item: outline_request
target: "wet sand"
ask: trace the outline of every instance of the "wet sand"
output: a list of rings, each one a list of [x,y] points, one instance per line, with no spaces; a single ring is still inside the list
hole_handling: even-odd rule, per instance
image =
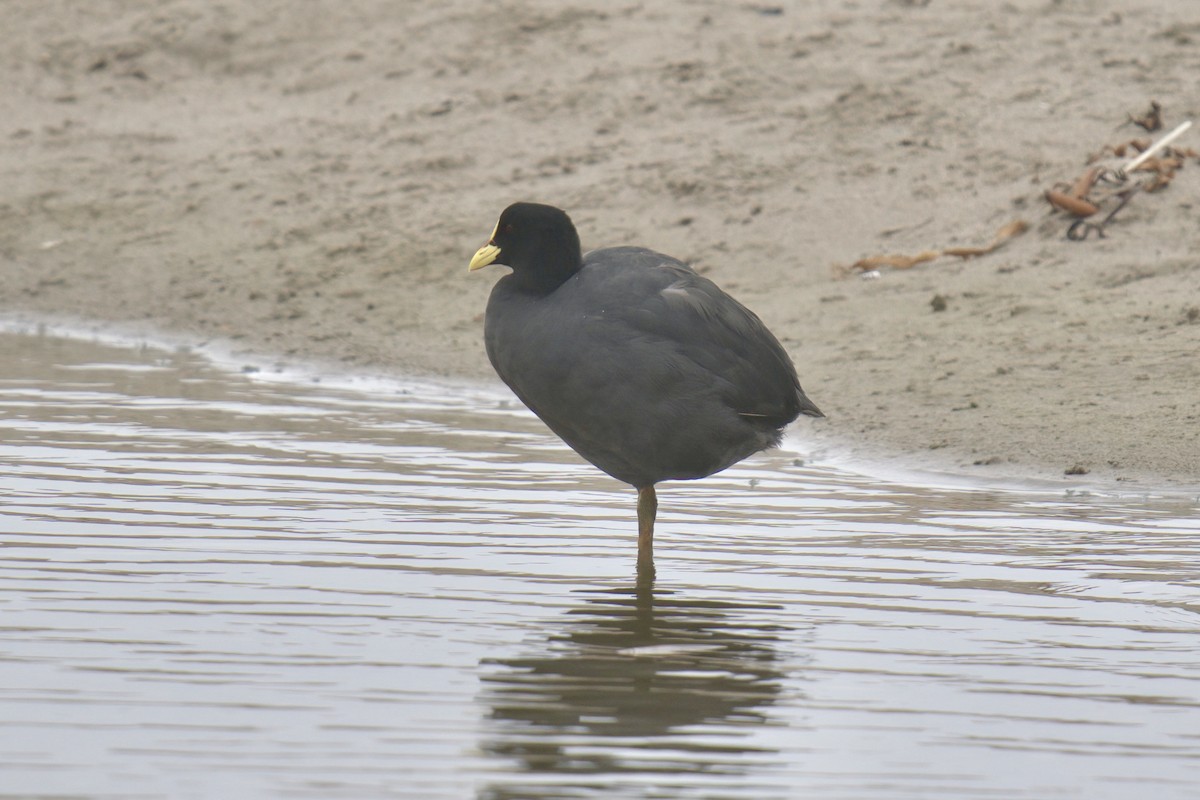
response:
[[[1158,100],[1168,127],[1200,114],[1194,79],[1200,72],[1200,25],[1182,4],[1062,1],[734,3],[489,3],[459,0],[433,6],[352,0],[303,18],[284,2],[112,2],[73,11],[17,0],[0,35],[6,76],[0,103],[0,309],[10,314],[55,315],[233,343],[249,359],[317,360],[357,371],[491,377],[482,346],[482,311],[499,269],[468,275],[465,264],[509,201],[527,199],[558,204],[573,214],[586,247],[640,243],[688,260],[758,312],[789,347],[806,389],[829,419],[796,427],[814,449],[834,448],[982,475],[1056,475],[1142,487],[1200,482],[1200,225],[1200,166],[1193,158],[1162,192],[1137,196],[1100,240],[1066,241],[1067,219],[1044,204],[1042,190],[1080,174],[1089,153],[1146,133],[1123,122]],[[1031,228],[994,253],[972,260],[945,258],[867,280],[836,269],[866,256],[986,243],[1000,226],[1019,217]],[[1200,148],[1195,130],[1180,143]]]

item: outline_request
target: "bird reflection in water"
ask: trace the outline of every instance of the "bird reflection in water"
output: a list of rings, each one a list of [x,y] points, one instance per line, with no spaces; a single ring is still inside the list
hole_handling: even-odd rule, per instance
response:
[[[782,626],[747,618],[775,607],[681,598],[644,580],[634,587],[587,591],[587,602],[571,611],[563,631],[544,640],[539,654],[485,662],[483,702],[490,707],[490,723],[481,748],[489,754],[510,759],[529,780],[490,786],[479,795],[487,800],[587,796],[619,779],[651,780],[684,789],[691,774],[708,782],[718,775],[740,779],[777,761],[777,752],[752,745],[747,729],[770,724],[769,708],[777,701],[785,675],[776,647]]]

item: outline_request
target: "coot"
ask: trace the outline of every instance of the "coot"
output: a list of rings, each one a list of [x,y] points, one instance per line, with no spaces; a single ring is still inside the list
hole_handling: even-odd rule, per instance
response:
[[[582,254],[578,233],[566,212],[552,206],[519,201],[503,211],[488,243],[476,252],[468,268],[473,271],[494,263],[512,268],[492,289],[485,316],[485,348],[498,375],[546,425],[589,463],[638,490],[638,573],[653,577],[652,537],[657,507],[656,482],[698,479],[722,470],[756,452],[779,444],[783,428],[801,415],[824,416],[802,390],[789,355],[755,314],[681,261],[642,247],[609,247]]]

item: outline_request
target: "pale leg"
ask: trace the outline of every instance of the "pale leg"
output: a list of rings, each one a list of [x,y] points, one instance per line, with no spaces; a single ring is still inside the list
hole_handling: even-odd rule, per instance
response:
[[[639,489],[637,506],[639,535],[638,540],[638,547],[637,570],[640,576],[654,578],[655,570],[653,560],[653,531],[657,508],[657,500],[654,486],[650,485]]]

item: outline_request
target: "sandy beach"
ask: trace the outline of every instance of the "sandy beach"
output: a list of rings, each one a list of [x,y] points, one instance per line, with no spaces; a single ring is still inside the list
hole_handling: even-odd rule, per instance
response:
[[[305,360],[376,373],[494,378],[482,348],[482,313],[500,267],[468,275],[466,263],[510,201],[535,199],[568,209],[587,247],[638,243],[687,260],[757,312],[789,348],[807,392],[829,418],[796,426],[814,452],[847,452],[980,476],[1050,476],[1147,488],[1200,485],[1200,161],[1188,156],[1164,189],[1137,193],[1100,235],[1068,241],[1069,216],[1046,203],[1044,190],[1074,181],[1103,148],[1157,136],[1200,113],[1200,15],[1186,3],[1086,0],[885,0],[749,3],[478,2],[394,3],[377,0],[313,3],[183,0],[66,5],[14,0],[0,35],[6,77],[0,99],[0,313],[65,317],[233,343],[247,358]],[[1016,219],[1029,228],[986,256],[937,258],[906,269],[849,269],[864,257],[984,245]],[[1150,133],[1131,121],[1160,103],[1163,129]],[[1178,142],[1200,150],[1200,128]]]

